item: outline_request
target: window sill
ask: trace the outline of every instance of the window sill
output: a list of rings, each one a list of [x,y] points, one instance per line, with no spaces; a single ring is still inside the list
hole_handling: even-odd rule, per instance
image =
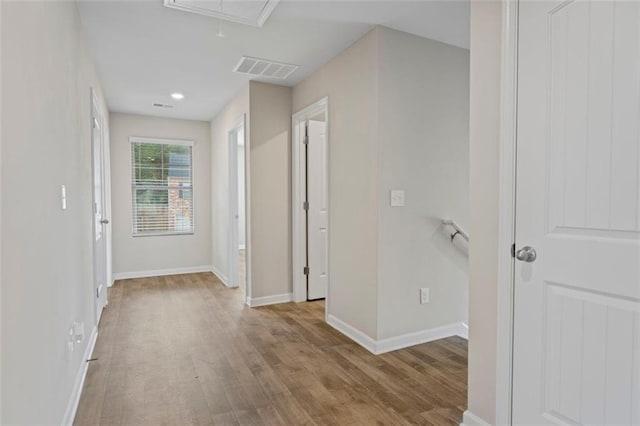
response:
[[[190,231],[188,232],[154,232],[146,233],[132,234],[132,237],[136,238],[141,237],[147,237],[168,236],[175,236],[190,235],[194,235],[195,231]]]

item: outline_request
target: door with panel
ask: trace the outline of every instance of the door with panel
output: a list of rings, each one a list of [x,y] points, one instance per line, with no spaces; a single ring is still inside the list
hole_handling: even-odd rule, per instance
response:
[[[91,107],[92,113],[92,170],[93,192],[93,225],[94,231],[93,252],[94,274],[94,292],[95,322],[99,323],[103,310],[107,303],[107,264],[106,231],[105,227],[109,224],[109,220],[105,217],[104,152],[104,121],[95,96],[92,91]]]
[[[326,133],[327,129],[325,111],[310,118],[307,122],[307,203],[307,244],[308,276],[307,299],[312,300],[325,299],[327,290],[328,271],[328,175]]]
[[[513,424],[640,424],[640,201],[640,24],[640,2],[575,0],[571,1],[520,1],[519,8],[518,97],[517,108],[516,239],[513,381]]]

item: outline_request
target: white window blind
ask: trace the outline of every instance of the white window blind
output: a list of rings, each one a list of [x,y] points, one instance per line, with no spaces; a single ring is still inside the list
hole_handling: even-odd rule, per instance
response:
[[[193,143],[188,141],[181,141],[135,138],[130,138],[131,146],[132,182],[132,227],[134,236],[183,234],[189,234],[194,232],[193,210],[193,182],[192,155]]]

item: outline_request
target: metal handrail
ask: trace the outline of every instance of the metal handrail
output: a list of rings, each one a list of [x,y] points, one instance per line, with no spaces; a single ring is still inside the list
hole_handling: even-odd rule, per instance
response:
[[[456,232],[452,233],[450,237],[452,242],[458,234],[459,235],[466,241],[469,242],[469,234],[464,230],[454,221],[450,219],[445,219],[442,221],[443,225],[444,225],[452,227],[455,231]]]

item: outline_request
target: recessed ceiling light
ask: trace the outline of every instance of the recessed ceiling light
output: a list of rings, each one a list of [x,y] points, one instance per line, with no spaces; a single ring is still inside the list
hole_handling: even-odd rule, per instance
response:
[[[171,97],[176,100],[180,100],[184,99],[184,95],[181,93],[175,93],[171,94]]]

